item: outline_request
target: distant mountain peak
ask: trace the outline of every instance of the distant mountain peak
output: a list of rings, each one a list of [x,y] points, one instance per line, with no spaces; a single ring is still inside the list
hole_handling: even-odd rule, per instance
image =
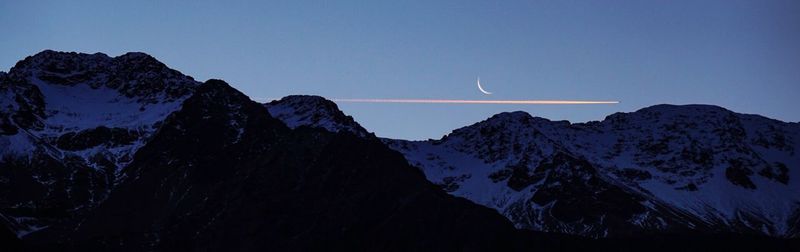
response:
[[[734,112],[719,106],[714,105],[696,104],[679,105],[667,104],[659,104],[639,109],[633,112],[620,112],[612,114],[606,117],[606,120],[618,117],[642,118],[657,119],[655,118],[672,120],[676,118],[704,118],[709,119],[709,117],[716,118],[722,116],[726,116],[735,114]]]
[[[8,78],[17,83],[28,82],[34,84],[39,81],[44,84],[71,86],[85,84],[94,89],[105,87],[113,89],[130,98],[135,98],[147,103],[157,103],[163,101],[173,101],[191,93],[191,89],[200,83],[192,78],[172,69],[148,54],[136,52],[124,54],[113,58],[101,53],[91,54],[45,50],[19,62],[8,72]]]
[[[10,73],[28,73],[33,70],[37,70],[61,73],[68,73],[72,71],[86,70],[92,66],[109,62],[112,58],[102,53],[89,54],[73,52],[62,52],[50,50],[45,50],[43,51],[28,57],[18,62],[10,71]]]
[[[494,115],[489,118],[489,120],[496,119],[521,119],[525,118],[529,119],[534,117],[529,114],[529,113],[522,111],[514,111],[510,112],[502,112]]]
[[[272,116],[282,121],[291,128],[305,126],[325,129],[331,132],[349,132],[363,137],[370,135],[370,133],[360,125],[350,116],[344,114],[335,103],[320,96],[306,95],[291,95],[278,100],[263,105],[267,108]]]
[[[127,59],[135,59],[149,61],[157,61],[154,57],[146,53],[142,52],[128,52],[118,56],[118,58]],[[98,53],[101,54],[103,53]]]
[[[21,60],[15,67],[34,67],[38,65],[46,64],[69,63],[73,62],[80,63],[99,62],[113,60],[121,60],[130,62],[134,62],[163,64],[151,55],[143,52],[127,52],[121,55],[115,57],[111,57],[104,53],[99,52],[95,53],[65,52],[47,49]]]

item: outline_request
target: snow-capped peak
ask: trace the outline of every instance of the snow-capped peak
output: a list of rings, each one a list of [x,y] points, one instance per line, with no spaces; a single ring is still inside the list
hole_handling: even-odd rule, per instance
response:
[[[137,150],[146,143],[166,117],[181,107],[183,101],[191,95],[199,83],[144,53],[129,53],[113,58],[101,53],[91,54],[58,52],[47,50],[19,61],[7,74],[0,75],[0,159],[3,164],[24,167],[34,180],[25,186],[31,190],[50,195],[50,191],[67,193],[41,197],[41,201],[20,202],[17,209],[34,209],[53,204],[72,205],[76,211],[88,208],[105,199],[113,186],[121,180],[121,171],[132,159]],[[47,222],[23,216],[13,216],[19,219],[20,225],[30,227],[27,232],[34,230]]]

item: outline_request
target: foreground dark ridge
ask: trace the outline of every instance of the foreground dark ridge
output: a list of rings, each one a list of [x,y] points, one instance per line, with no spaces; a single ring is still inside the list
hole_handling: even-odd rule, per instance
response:
[[[4,108],[0,136],[3,158],[0,164],[0,221],[6,229],[0,229],[2,249],[163,251],[184,250],[447,250],[491,251],[542,250],[661,250],[706,251],[710,249],[743,250],[764,249],[776,251],[793,249],[793,241],[748,235],[649,235],[645,237],[596,240],[515,229],[510,222],[491,209],[446,194],[400,155],[369,134],[338,132],[286,124],[272,117],[269,111],[221,81],[212,80],[199,85],[189,79],[144,54],[131,54],[131,63],[116,63],[103,55],[70,54],[48,51],[25,60],[7,74],[0,74],[0,92]],[[73,105],[87,101],[106,106],[122,106],[120,115],[95,117],[92,108]],[[182,85],[180,93],[164,86]],[[132,69],[124,74],[113,74],[117,69]],[[115,120],[118,116],[133,120]]]

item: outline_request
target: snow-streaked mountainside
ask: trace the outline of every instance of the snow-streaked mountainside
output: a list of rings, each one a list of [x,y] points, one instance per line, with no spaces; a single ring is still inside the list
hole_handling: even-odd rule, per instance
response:
[[[86,54],[44,51],[19,62],[7,73],[0,73],[0,165],[15,169],[3,169],[0,178],[3,193],[0,197],[0,208],[4,210],[6,222],[15,227],[18,235],[22,236],[42,228],[67,216],[78,214],[104,200],[114,185],[123,179],[121,169],[132,160],[134,154],[158,128],[161,121],[178,109],[199,83],[143,53],[129,53],[113,58],[101,53]],[[31,180],[19,180],[26,176]]]
[[[393,148],[404,153],[411,163],[422,168],[431,181],[444,185],[451,193],[498,210],[522,228],[602,236],[633,232],[687,228],[705,232],[726,232],[757,233],[775,236],[797,236],[798,209],[800,198],[797,167],[800,162],[795,152],[799,130],[798,125],[779,122],[761,117],[737,114],[718,107],[694,105],[684,106],[659,105],[631,113],[616,113],[603,121],[580,124],[550,121],[520,112],[499,114],[485,121],[455,131],[440,140],[419,142],[387,140]],[[584,163],[553,169],[553,163],[565,156]],[[610,189],[615,195],[604,198]],[[585,191],[572,192],[583,186]],[[574,174],[584,169],[588,172]]]
[[[534,117],[524,112],[501,113],[479,123],[455,130],[439,140],[417,141],[383,139],[386,144],[403,154],[411,164],[421,169],[429,180],[439,185],[449,193],[497,210],[520,228],[585,235],[595,237],[634,235],[652,233],[731,233],[760,234],[778,237],[798,237],[800,222],[800,157],[797,152],[800,124],[783,122],[755,115],[738,114],[716,106],[700,105],[657,105],[629,113],[616,113],[599,122],[571,123]],[[306,118],[309,113],[339,114],[329,106],[313,109],[303,105],[301,109],[292,110],[293,106],[281,106],[279,118],[297,126],[300,120],[285,118]],[[337,123],[317,117],[312,125],[321,125],[328,130],[339,130],[353,126],[329,126]],[[285,104],[304,104],[305,97],[286,97],[279,102]]]

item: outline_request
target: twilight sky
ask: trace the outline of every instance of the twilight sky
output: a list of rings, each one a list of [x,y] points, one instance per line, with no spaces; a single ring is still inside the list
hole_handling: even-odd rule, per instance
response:
[[[548,119],[578,122],[602,119],[613,112],[627,112],[655,104],[715,104],[738,112],[760,114],[785,121],[799,122],[800,118],[800,1],[454,1],[434,3],[430,1],[312,1],[273,1],[269,3],[228,1],[59,1],[0,1],[0,71],[6,71],[20,59],[46,49],[92,53],[101,52],[114,56],[130,51],[146,52],[175,69],[201,80],[220,78],[255,99],[276,98],[291,94],[314,94],[332,98],[497,99],[574,99],[622,101],[615,105],[535,105],[339,103],[341,109],[378,136],[409,139],[438,138],[456,128],[477,122],[499,112],[520,110]],[[482,95],[474,84],[479,75],[483,86],[494,95]]]

